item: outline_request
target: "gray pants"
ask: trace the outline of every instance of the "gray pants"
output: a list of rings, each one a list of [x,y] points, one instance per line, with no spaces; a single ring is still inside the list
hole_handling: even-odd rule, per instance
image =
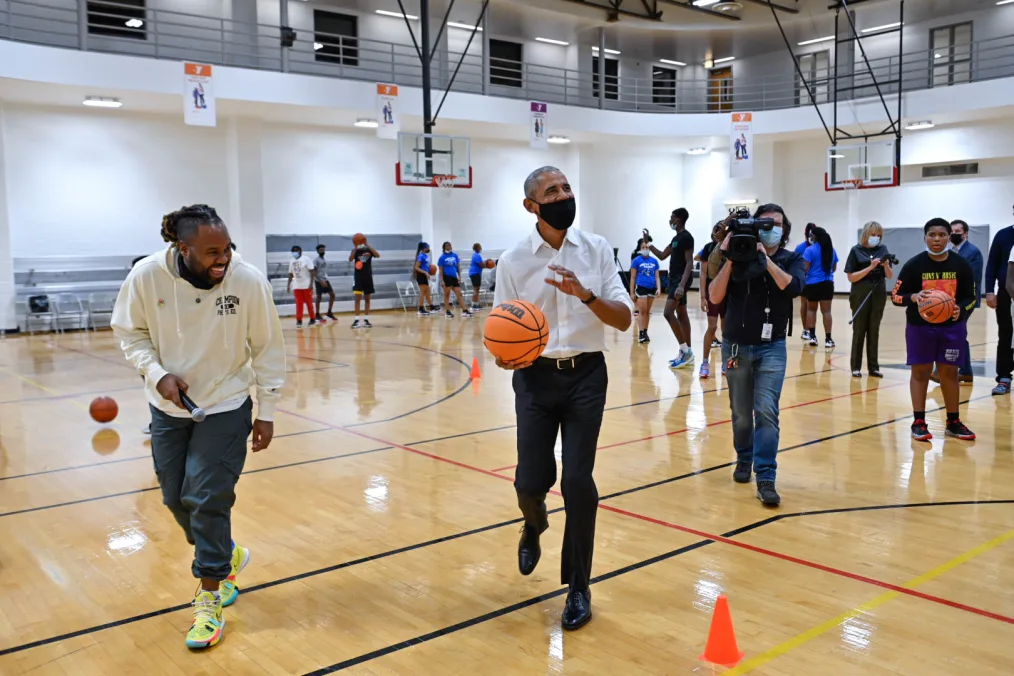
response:
[[[225,580],[231,572],[232,545],[231,526],[231,511],[236,499],[235,486],[243,469],[247,452],[246,441],[252,429],[252,402],[249,398],[236,410],[208,416],[204,422],[196,423],[188,418],[172,417],[152,407],[151,437],[154,466],[165,504],[183,529],[188,541],[195,546],[195,558],[192,565],[193,577]]]

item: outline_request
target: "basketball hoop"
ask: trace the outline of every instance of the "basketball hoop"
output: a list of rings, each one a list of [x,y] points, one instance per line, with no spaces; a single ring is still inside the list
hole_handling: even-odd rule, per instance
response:
[[[451,190],[456,187],[457,177],[453,175],[434,175],[432,181],[434,186],[443,190],[445,194],[450,194]]]
[[[853,179],[842,179],[843,190],[848,191],[858,190],[862,188],[864,183],[863,179],[859,178]]]

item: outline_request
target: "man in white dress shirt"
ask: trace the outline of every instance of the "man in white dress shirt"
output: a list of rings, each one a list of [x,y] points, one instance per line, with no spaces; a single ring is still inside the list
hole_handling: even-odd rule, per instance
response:
[[[561,569],[561,583],[570,586],[561,623],[564,629],[577,629],[591,619],[590,584],[598,494],[592,473],[606,396],[607,382],[605,324],[624,332],[632,323],[632,303],[616,272],[613,250],[603,237],[570,228],[575,218],[576,202],[569,181],[558,168],[546,166],[531,173],[525,182],[524,208],[539,219],[531,235],[499,258],[494,304],[520,298],[542,309],[549,327],[548,345],[542,356],[531,364],[496,362],[499,367],[514,370],[513,385],[516,397],[518,463],[514,484],[525,521],[518,549],[519,570],[524,576],[533,573],[541,554],[539,537],[549,527],[544,497],[556,481],[555,440],[562,429],[562,487],[566,516]]]

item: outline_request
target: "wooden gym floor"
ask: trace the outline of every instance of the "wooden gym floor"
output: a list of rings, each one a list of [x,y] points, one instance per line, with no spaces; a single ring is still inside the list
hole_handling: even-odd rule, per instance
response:
[[[286,332],[290,374],[271,449],[248,458],[234,514],[234,535],[254,553],[221,645],[199,654],[184,648],[194,582],[189,571],[192,552],[161,502],[142,428],[149,421],[137,374],[124,362],[109,333],[8,338],[0,343],[0,669],[2,674],[487,674],[670,674],[712,671],[699,660],[717,594],[727,594],[745,662],[727,674],[1010,674],[1014,653],[1014,456],[1010,397],[990,397],[991,376],[962,389],[963,419],[979,436],[975,443],[944,439],[939,389],[930,388],[932,444],[911,441],[902,311],[888,307],[882,339],[883,380],[849,377],[847,300],[835,300],[837,351],[805,348],[792,337],[782,403],[779,511],[765,510],[748,487],[732,483],[729,411],[723,380],[666,368],[676,346],[660,314],[653,315],[650,346],[638,346],[630,335],[610,334],[610,391],[595,472],[600,492],[592,624],[570,635],[558,629],[564,591],[558,584],[562,500],[550,495],[551,520],[539,569],[528,579],[516,572],[518,513],[510,480],[515,457],[513,401],[508,374],[497,370],[481,347],[481,322],[380,313],[371,331],[352,332],[348,315],[337,325]],[[971,341],[978,368],[991,373],[995,330],[985,308],[972,315]],[[121,416],[105,429],[88,419],[86,404],[100,393],[117,398]],[[695,351],[703,334],[703,316],[693,309]],[[483,365],[481,381],[468,382],[473,356]]]

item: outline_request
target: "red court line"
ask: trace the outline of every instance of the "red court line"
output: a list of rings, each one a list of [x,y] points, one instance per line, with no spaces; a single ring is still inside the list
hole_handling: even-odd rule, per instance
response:
[[[598,452],[617,447],[680,434],[690,431],[700,431],[715,426],[730,423],[732,418],[709,423],[701,428],[686,428],[636,439],[619,442],[597,447]],[[893,383],[891,384],[856,391],[845,394],[828,397],[821,399],[797,404],[780,408],[780,412],[787,410],[823,403],[831,400],[850,397],[871,392],[900,386],[907,383]],[[517,468],[517,464],[499,468],[490,471],[498,472]]]
[[[944,598],[889,583],[822,564],[709,533],[600,503],[599,508],[604,510],[694,535],[698,537],[729,545],[856,581],[862,582],[909,596],[940,604],[949,607],[1010,624],[1014,624],[1014,618]],[[512,480],[491,470],[482,469],[465,463],[396,443],[352,429],[327,425],[330,427],[386,445],[465,469],[508,481]],[[293,414],[310,421],[322,424],[327,424],[309,417]],[[561,496],[559,492],[551,490],[551,494]]]

